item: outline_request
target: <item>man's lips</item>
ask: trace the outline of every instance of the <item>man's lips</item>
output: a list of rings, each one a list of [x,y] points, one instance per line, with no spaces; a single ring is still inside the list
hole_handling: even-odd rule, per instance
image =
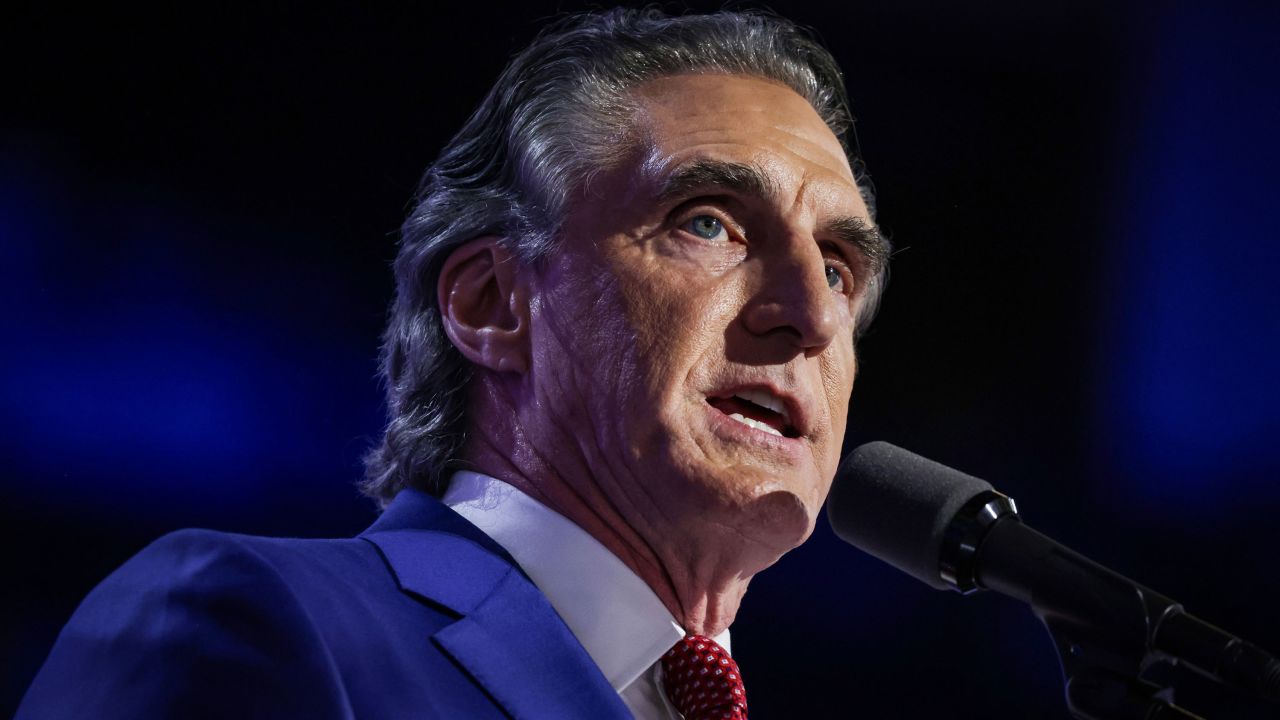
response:
[[[793,439],[805,435],[807,414],[802,405],[794,396],[781,393],[770,387],[758,386],[744,386],[717,391],[707,397],[706,402],[714,409],[745,426],[777,436]]]
[[[787,422],[786,418],[778,413],[737,397],[727,398],[708,398],[707,402],[713,407],[731,418],[748,426],[786,437],[796,437],[795,431]]]

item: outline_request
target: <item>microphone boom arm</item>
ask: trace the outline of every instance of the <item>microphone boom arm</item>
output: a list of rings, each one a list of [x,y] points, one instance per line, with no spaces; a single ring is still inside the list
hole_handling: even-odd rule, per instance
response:
[[[1008,514],[993,523],[983,545],[982,566],[976,577],[978,585],[1018,599],[1028,604],[1047,629],[1057,649],[1063,672],[1067,705],[1073,716],[1082,720],[1145,720],[1153,717],[1192,720],[1199,717],[1173,704],[1171,688],[1141,678],[1156,663],[1175,660],[1156,649],[1155,639],[1159,625],[1170,613],[1181,613],[1181,607],[1168,598],[1148,590],[1062,546],[1023,524],[1016,514]],[[1020,581],[1005,575],[1001,570],[1016,566],[1024,568]],[[1017,557],[1002,557],[999,552],[1011,549]]]
[[[1185,613],[1180,603],[1140,585],[1075,552],[1022,523],[1013,500],[993,490],[976,495],[958,513],[943,544],[940,565],[943,579],[963,594],[984,587],[1027,603],[1046,627],[1057,648],[1065,680],[1067,702],[1072,715],[1083,720],[1106,720],[1164,718],[1193,719],[1199,717],[1172,704],[1172,688],[1143,678],[1153,666],[1163,663],[1184,665],[1216,681],[1275,697],[1280,681],[1280,666],[1267,653]]]
[[[1065,680],[1068,706],[1075,717],[1090,720],[1173,718],[1192,720],[1198,717],[1173,705],[1170,667],[1180,664],[1225,685],[1253,692],[1269,701],[1280,702],[1280,662],[1266,652],[1186,613],[1181,605],[1106,568],[1023,524],[1013,499],[994,491],[991,484],[884,442],[870,442],[856,448],[842,462],[828,499],[828,514],[837,536],[934,588],[968,593],[988,588],[1027,603],[1048,630],[1058,649]]]

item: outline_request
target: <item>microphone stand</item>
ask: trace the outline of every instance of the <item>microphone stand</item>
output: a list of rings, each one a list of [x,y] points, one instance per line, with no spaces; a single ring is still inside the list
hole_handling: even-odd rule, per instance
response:
[[[1065,684],[1066,699],[1071,715],[1082,720],[1205,720],[1173,703],[1172,684],[1155,679],[1160,669],[1181,663],[1217,681],[1252,689],[1273,700],[1280,697],[1280,666],[1267,653],[1185,613],[1180,604],[1137,584],[1036,532],[1020,520],[1014,500],[994,491],[984,491],[968,502],[947,529],[940,562],[942,578],[953,588],[965,594],[984,587],[1026,602],[1046,627],[1059,653]]]

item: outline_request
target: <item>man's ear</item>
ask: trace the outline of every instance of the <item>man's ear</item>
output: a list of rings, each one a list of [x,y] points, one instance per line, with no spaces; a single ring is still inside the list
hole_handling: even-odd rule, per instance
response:
[[[528,289],[519,271],[520,264],[517,258],[504,248],[497,236],[481,236],[459,247],[446,259],[438,281],[438,301],[446,334],[458,350],[473,363],[496,372],[525,373],[529,366],[529,332]]]

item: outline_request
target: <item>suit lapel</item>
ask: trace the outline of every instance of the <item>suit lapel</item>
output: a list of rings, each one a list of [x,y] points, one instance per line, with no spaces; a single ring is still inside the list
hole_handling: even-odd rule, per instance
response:
[[[442,606],[461,617],[438,632],[431,640],[456,661],[512,718],[631,718],[630,713],[584,649],[546,599],[501,547],[464,519],[434,499],[416,491],[403,491],[379,521],[361,536],[381,549],[403,592]]]
[[[513,571],[498,583],[493,593],[466,617],[437,633],[434,640],[473,676],[513,718],[630,718],[630,713],[597,667],[539,591],[520,573]]]

